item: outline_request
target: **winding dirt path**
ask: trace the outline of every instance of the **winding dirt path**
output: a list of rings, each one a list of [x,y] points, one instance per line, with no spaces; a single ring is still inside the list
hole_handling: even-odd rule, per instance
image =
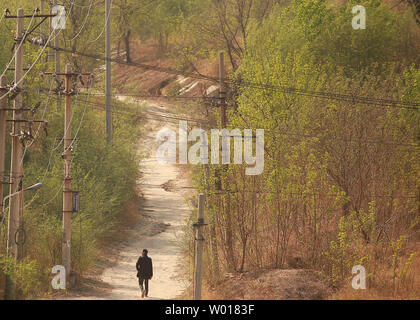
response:
[[[149,299],[176,299],[186,288],[186,284],[181,280],[176,278],[180,271],[181,253],[180,248],[177,242],[180,238],[185,221],[190,215],[190,210],[183,195],[174,188],[168,189],[168,185],[175,186],[181,184],[185,186],[186,182],[179,179],[180,171],[175,165],[163,165],[158,163],[155,157],[157,148],[156,133],[165,126],[169,127],[173,125],[152,120],[148,120],[143,130],[142,143],[139,149],[145,155],[140,164],[140,169],[142,173],[142,177],[138,182],[144,197],[143,205],[140,209],[142,216],[142,220],[132,231],[127,242],[118,249],[119,260],[111,267],[105,268],[100,279],[108,290],[97,295],[81,296],[72,299],[104,299],[109,300],[132,299],[141,299],[135,266],[138,258],[143,248],[147,248],[153,261],[154,277],[149,283]],[[164,114],[166,110],[152,103],[148,103],[147,110]]]

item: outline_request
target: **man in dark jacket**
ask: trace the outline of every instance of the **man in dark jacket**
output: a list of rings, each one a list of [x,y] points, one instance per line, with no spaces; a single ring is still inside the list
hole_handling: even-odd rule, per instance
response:
[[[148,282],[152,279],[153,275],[152,259],[148,257],[148,250],[144,249],[136,264],[137,274],[138,279],[139,277],[139,284],[142,294],[142,298],[144,298],[144,296],[148,297],[148,291],[149,287]],[[144,287],[143,285],[144,282]]]

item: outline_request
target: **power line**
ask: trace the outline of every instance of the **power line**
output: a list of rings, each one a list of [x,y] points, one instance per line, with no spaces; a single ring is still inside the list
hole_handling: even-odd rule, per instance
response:
[[[51,37],[55,32],[55,30],[53,30],[50,34],[48,38],[42,48],[40,53],[38,55],[35,60],[30,66],[26,73],[20,78],[18,82],[14,84],[14,87],[10,88],[8,92],[3,95],[0,99],[1,99],[7,95],[25,79],[26,77],[36,64],[44,52],[50,41],[52,40]],[[24,41],[25,43],[25,40],[30,42],[31,44],[33,40],[30,40],[26,39],[27,33],[28,30],[26,30],[19,47],[18,46],[18,50]],[[15,57],[13,56],[12,60],[11,60],[3,73],[3,74],[7,71],[8,67]],[[37,11],[37,8],[32,16],[31,22],[32,21]],[[60,29],[59,32],[55,35],[54,39],[56,38],[61,31]]]
[[[279,92],[300,95],[326,99],[350,102],[354,104],[356,103],[381,106],[388,107],[393,107],[418,110],[420,105],[420,102],[411,103],[400,101],[395,100],[364,97],[354,95],[350,95],[328,92],[311,91],[290,87],[267,85],[249,82],[236,82],[227,80],[229,83],[252,88],[264,90],[278,91]]]
[[[47,166],[44,172],[43,176],[40,181],[44,182],[45,179],[48,171],[50,167],[52,158],[53,155],[55,150],[61,145],[64,140],[65,133],[64,132],[64,136],[56,146],[54,146],[54,141],[53,143],[49,157]],[[51,203],[58,195],[61,191],[63,187],[63,183],[62,183],[60,188],[58,189],[56,194],[47,202],[41,205],[41,206],[45,206]],[[35,193],[27,205],[28,206],[33,203],[39,190],[36,190]],[[74,109],[73,111],[70,119],[70,123],[71,123],[74,113]],[[82,121],[79,123],[79,127],[78,131],[79,131]],[[73,139],[72,143],[76,140],[77,136]],[[77,100],[78,95],[76,95],[76,99],[75,102],[76,104]],[[85,106],[85,111],[86,109],[86,104]]]
[[[167,99],[172,99],[177,100],[175,99],[186,100],[217,100],[221,99],[219,97],[203,96],[173,96],[155,95],[151,95],[132,93],[113,93],[112,96],[117,97],[126,97],[147,98],[153,98],[160,99],[158,98]],[[92,96],[98,96],[103,97],[106,95],[99,93],[93,93]]]
[[[394,141],[368,140],[361,140],[345,139],[339,138],[341,139],[333,139],[331,140],[350,143],[374,144],[383,145],[398,146],[409,147],[420,150],[420,146],[416,144],[412,143],[403,143]],[[187,121],[203,124],[207,126],[209,124],[204,120],[192,119],[184,117],[175,116],[167,115],[160,115],[160,114],[148,111],[143,111],[143,113],[149,116],[154,117],[158,119],[165,119]],[[267,132],[281,135],[303,137],[301,138],[315,138],[320,139],[321,137],[316,135],[312,135],[299,133],[281,131],[279,132],[272,130],[263,130]],[[127,115],[136,115],[140,118],[145,118],[145,115],[140,115],[131,109],[127,108],[122,108],[120,107],[118,111],[120,114]],[[90,102],[90,104],[96,105],[102,107],[106,106],[104,104],[96,102]],[[156,120],[155,118],[151,120]],[[115,110],[112,111],[115,112]]]
[[[0,19],[0,24],[2,22],[6,14],[6,10],[4,10],[2,15]]]
[[[164,118],[152,116],[141,115],[131,112],[118,110],[112,110],[112,114],[113,114],[132,117],[133,115],[137,116],[138,119],[142,119],[158,121],[168,123],[172,123],[177,124],[176,119],[168,118]],[[96,108],[100,110],[105,110],[105,105],[100,104],[88,103],[93,107],[91,108]]]
[[[101,31],[99,35],[93,40],[89,41],[89,43],[93,43],[97,41],[103,34],[106,28],[110,18],[111,10],[110,10],[107,16],[107,18]],[[113,0],[111,0],[110,5],[111,8],[112,6],[112,4]]]
[[[113,58],[108,58],[98,55],[86,53],[59,47],[48,45],[48,47],[55,50],[82,56],[98,60],[104,61],[108,61],[116,63],[145,69],[164,73],[176,75],[181,75],[188,76],[193,78],[217,82],[220,80],[204,75],[198,75],[194,73],[182,72],[173,69],[161,67],[153,66],[145,64],[134,62],[128,62],[121,60]],[[32,44],[40,46],[39,44],[29,39],[25,40]]]
[[[81,5],[74,3],[74,6],[77,7],[82,8],[86,8],[91,6],[90,4],[88,5]],[[94,3],[93,2],[92,6],[95,6],[102,3],[102,1],[98,1]]]
[[[55,147],[54,144],[54,139],[48,161],[47,166],[44,172],[43,177],[39,180],[43,183],[45,180],[47,173],[49,170],[51,163],[52,157],[54,153],[60,146],[64,140],[64,135],[63,137],[60,141]],[[31,205],[34,201],[39,190],[36,190],[34,194],[31,199],[26,205],[27,206]],[[61,187],[57,192],[57,193],[50,201],[43,205],[43,206],[48,204],[52,202],[57,196],[58,194],[61,190],[63,186],[62,184]],[[74,111],[73,111],[70,119],[70,123],[72,121],[74,113]],[[76,97],[75,104],[77,101],[78,95],[76,95]],[[23,156],[22,159],[23,161]]]
[[[41,51],[40,53],[35,60],[31,65],[27,71],[18,82],[18,83],[13,84],[16,86],[21,83],[28,74],[32,69],[42,55],[48,45],[49,42],[53,40],[59,35],[62,30],[63,29],[60,29],[55,36],[51,40],[51,36],[55,33],[53,29],[48,38],[43,46]],[[22,44],[26,41],[33,43],[33,41],[26,38],[31,25],[34,18],[39,9],[35,9],[30,21],[28,28],[26,30],[18,48],[19,49]],[[13,60],[15,56],[14,54],[11,60],[10,60],[2,74],[3,75],[5,74]],[[67,19],[70,14],[72,10],[75,0],[73,0],[70,6],[70,9],[66,17]],[[12,87],[6,94],[1,97],[0,98],[0,99],[4,97],[8,94],[14,89]],[[42,44],[39,45],[42,46]]]
[[[59,143],[54,147],[53,146],[53,151],[57,150],[64,141],[66,134],[70,126],[64,131],[64,132],[63,136]],[[71,124],[73,119],[74,113],[75,115],[75,111],[73,108],[69,123]],[[79,93],[79,91],[77,91],[75,99],[74,104],[76,104],[78,99]]]
[[[37,11],[35,10],[34,9],[32,17],[29,23],[28,27],[25,31],[22,41],[20,42],[18,47],[17,50],[18,51],[23,44],[25,39],[32,24]],[[0,77],[4,75],[6,73],[14,59],[15,59],[15,54],[13,54],[11,59],[8,64],[7,64],[5,69],[2,73]],[[19,37],[21,35],[16,35],[16,37]],[[4,18],[5,14],[5,12],[3,16]],[[0,99],[4,97],[4,96],[0,98]],[[6,96],[8,94],[7,92]]]
[[[25,155],[27,151],[33,144],[37,138],[40,131],[40,129],[42,125],[42,123],[41,122],[38,126],[37,132],[35,134],[33,139],[29,145],[25,145],[22,155],[21,163],[24,159]],[[48,106],[51,95],[52,89],[53,79],[51,79],[50,85],[50,89],[48,93],[44,108],[41,119],[42,118],[43,119],[46,113],[47,106]]]
[[[227,78],[223,80],[230,84],[245,87],[249,87],[257,89],[277,91],[285,93],[308,96],[319,98],[365,104],[372,105],[387,106],[408,109],[412,109],[419,110],[420,102],[415,102],[411,103],[395,100],[366,97],[329,92],[325,92],[313,91],[290,87],[279,86],[248,82],[243,81],[241,82]],[[193,78],[215,82],[219,82],[219,79],[210,76],[199,74],[178,71],[173,69],[154,66],[133,62],[128,62],[113,58],[108,59],[100,55],[90,54],[73,50],[57,47],[49,46],[55,50],[66,52],[102,61],[110,61],[116,63],[140,68],[169,74],[187,76]],[[29,39],[28,41],[32,43]]]
[[[86,24],[93,4],[93,0],[90,0],[90,3],[87,14],[86,15],[83,23],[79,30],[73,38],[68,40],[65,39],[65,41],[70,42],[74,40],[80,35]]]
[[[90,89],[88,89],[88,94],[86,99],[84,108],[78,128],[74,137],[69,145],[64,151],[65,152],[70,149],[71,149],[75,141],[76,140],[82,125],[84,118],[88,103],[89,99],[89,95]]]
[[[63,142],[65,138],[64,138],[68,129],[64,132],[63,136],[56,146],[54,146],[54,141],[55,141],[59,138],[57,138],[53,141],[51,150],[47,166],[42,177],[41,182],[44,182],[46,176],[51,164],[52,157],[54,153],[60,146]],[[44,206],[50,203],[57,197],[58,193],[60,193],[63,187],[63,184],[61,184],[61,188],[57,191],[56,195],[49,201],[45,204],[42,205]],[[29,202],[28,205],[29,205],[34,201],[37,194],[39,190],[36,190],[35,193],[32,198]],[[75,112],[73,109],[70,119],[70,123],[72,122]],[[79,90],[77,93],[75,99],[75,104],[77,103]]]
[[[56,146],[54,146],[55,142],[58,138],[54,139],[52,144],[50,154],[48,160],[47,166],[44,172],[43,177],[39,180],[43,183],[49,170],[51,163],[52,157],[54,153],[60,146],[64,140],[64,138],[66,131],[63,136],[63,137]],[[30,201],[28,202],[27,206],[33,203],[39,190],[36,190]],[[63,186],[62,184],[61,188],[55,196],[47,204],[51,202],[54,198],[55,199],[58,194],[61,190]],[[71,116],[70,121],[71,124],[73,117],[74,113],[74,109]],[[79,94],[76,94],[75,103],[77,103],[78,95]]]
[[[66,20],[68,19],[73,9],[75,4],[75,0],[74,0],[70,3],[70,7],[67,14],[65,18],[66,18]],[[49,41],[53,41],[59,36],[63,29],[59,29],[59,31],[55,34],[54,38],[53,38]],[[53,33],[55,31],[54,29]]]
[[[148,111],[143,111],[146,115],[157,118],[162,119],[178,120],[202,124],[207,125],[207,122],[204,120],[194,119],[180,116],[172,115],[163,115],[161,114]],[[125,112],[127,116],[128,115],[136,115],[140,118],[143,118],[144,116],[137,113],[131,109],[129,108],[124,108],[120,107],[118,111],[119,112]],[[89,104],[94,105],[101,107],[105,107],[105,105],[101,103],[95,102],[89,102]],[[114,113],[117,110],[113,110]]]
[[[330,193],[296,192],[287,192],[277,191],[273,192],[269,191],[247,190],[228,190],[224,191],[220,191],[207,193],[207,194],[212,195],[220,195],[233,194],[244,193],[265,194],[288,195],[297,196],[321,196],[338,197],[336,196],[340,194],[338,193]],[[396,199],[400,198],[405,199],[417,199],[417,196],[398,196],[378,194],[375,194],[371,195],[367,195],[371,197],[384,198],[389,198]]]

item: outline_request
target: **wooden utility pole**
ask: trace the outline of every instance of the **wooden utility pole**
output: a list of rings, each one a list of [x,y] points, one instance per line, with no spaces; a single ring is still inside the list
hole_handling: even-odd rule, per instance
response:
[[[71,267],[71,223],[72,205],[71,176],[71,159],[72,137],[71,122],[72,108],[71,104],[72,86],[72,79],[73,75],[70,64],[67,64],[65,71],[65,106],[64,129],[64,151],[62,155],[64,162],[64,175],[63,198],[63,222],[62,229],[63,233],[62,248],[62,263],[66,271],[66,279],[69,279]]]
[[[4,184],[6,183],[5,166],[5,160],[6,138],[6,115],[7,99],[7,95],[8,90],[6,86],[7,84],[7,79],[4,74],[0,79],[0,211],[1,213],[4,205],[3,201],[4,189]],[[0,222],[3,217],[0,216]]]
[[[196,242],[195,266],[194,279],[194,300],[201,300],[202,286],[202,268],[203,252],[204,240],[202,227],[206,225],[204,219],[204,211],[205,197],[202,193],[198,197],[198,221],[193,225],[196,230],[195,238]]]
[[[105,49],[106,67],[105,76],[106,80],[105,81],[105,93],[106,97],[105,101],[106,109],[106,133],[107,137],[106,138],[109,144],[112,140],[113,133],[112,118],[112,93],[111,70],[111,26],[110,19],[111,21],[110,10],[111,12],[110,0],[105,0],[105,25],[106,29],[105,36]]]

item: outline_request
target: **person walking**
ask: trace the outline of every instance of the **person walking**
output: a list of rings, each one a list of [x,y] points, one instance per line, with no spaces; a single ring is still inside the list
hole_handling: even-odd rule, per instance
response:
[[[136,264],[137,274],[137,276],[139,280],[139,284],[142,294],[142,298],[147,297],[148,296],[149,286],[149,280],[151,280],[153,276],[153,271],[152,260],[148,255],[148,250],[144,249]]]

